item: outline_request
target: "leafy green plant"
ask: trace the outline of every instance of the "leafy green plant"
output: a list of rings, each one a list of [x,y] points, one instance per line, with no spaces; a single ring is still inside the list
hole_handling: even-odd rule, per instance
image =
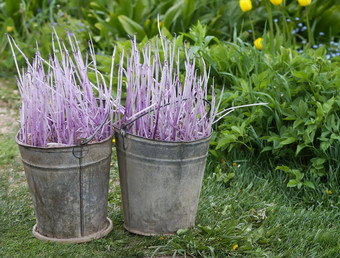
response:
[[[235,176],[235,169],[237,169],[237,167],[228,165],[226,161],[223,158],[221,162],[222,163],[220,163],[216,165],[211,177],[213,179],[217,181],[215,182],[222,182],[227,186],[229,186],[230,185],[232,180]]]
[[[338,167],[339,162],[332,153],[339,151],[339,123],[340,101],[338,84],[340,77],[340,67],[338,62],[327,61],[325,48],[307,51],[301,55],[290,49],[281,48],[275,59],[271,58],[268,51],[259,51],[235,37],[233,42],[214,45],[205,50],[209,55],[217,70],[219,75],[220,82],[224,82],[227,89],[224,93],[221,109],[246,103],[265,102],[271,103],[266,107],[252,107],[232,113],[219,124],[212,141],[215,150],[213,154],[220,158],[223,152],[238,151],[250,151],[256,155],[260,155],[274,164],[278,162],[292,162],[298,159],[305,171],[305,178],[320,178],[326,176],[329,165]]]
[[[178,1],[172,0],[163,1],[157,0],[134,0],[124,1],[120,0],[110,1],[103,0],[99,1],[90,1],[87,7],[82,8],[82,15],[88,23],[93,34],[99,35],[95,39],[102,49],[107,50],[111,49],[113,40],[120,39],[125,39],[129,36],[135,35],[140,42],[145,38],[152,38],[158,34],[158,28],[157,17],[159,14],[160,20],[160,25],[171,33],[188,32],[190,26],[200,20],[202,24],[207,25],[207,31],[212,35],[225,38],[229,35],[237,21],[240,21],[241,13],[234,12],[239,4],[235,1],[226,2],[219,0],[210,1],[206,0],[182,0]],[[226,21],[226,11],[231,17]]]
[[[15,67],[8,43],[4,35],[6,32],[22,43],[18,44],[24,52],[33,55],[36,50],[31,46],[36,44],[36,40],[38,40],[40,44],[40,49],[42,53],[47,55],[51,45],[50,37],[51,35],[51,25],[54,25],[60,34],[65,35],[65,27],[70,31],[78,32],[82,37],[78,37],[82,43],[88,39],[88,35],[85,31],[84,24],[60,10],[64,5],[63,1],[53,0],[15,1],[9,1],[0,1],[0,54],[0,76],[8,76],[8,74],[13,74]],[[24,64],[23,58],[18,58],[19,66]],[[83,40],[83,36],[87,39]]]
[[[203,25],[202,25],[198,20],[197,25],[192,26],[192,28],[190,28],[189,33],[181,33],[181,35],[185,36],[185,37],[190,39],[193,43],[190,48],[190,53],[191,57],[193,55],[202,57],[206,60],[211,64],[212,64],[210,58],[208,54],[208,48],[209,44],[214,43],[219,43],[219,41],[217,37],[209,35],[207,35],[207,26]]]
[[[135,35],[139,41],[143,40],[145,37],[150,38],[158,34],[157,14],[161,14],[162,27],[170,28],[171,24],[175,22],[178,16],[182,13],[184,22],[188,19],[192,11],[194,1],[189,0],[175,1],[164,1],[132,0],[124,1],[120,0],[110,1],[101,1],[93,1],[89,3],[89,9],[85,8],[82,8],[83,15],[90,27],[91,31],[98,36],[94,37],[95,41],[105,50],[112,48],[113,43],[113,39],[121,38],[126,39],[129,35],[131,36]]]
[[[304,173],[300,173],[302,172],[298,169],[290,169],[289,167],[285,166],[279,166],[274,170],[280,170],[286,173],[290,178],[289,182],[287,183],[287,187],[296,187],[299,189],[303,186],[304,186],[314,189],[316,188],[312,182],[303,180],[304,176]]]

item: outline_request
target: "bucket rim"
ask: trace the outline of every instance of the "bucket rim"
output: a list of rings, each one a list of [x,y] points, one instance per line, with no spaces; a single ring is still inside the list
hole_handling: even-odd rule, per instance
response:
[[[213,131],[213,129],[209,135],[202,138],[196,140],[186,141],[172,141],[156,140],[139,136],[126,132],[126,136],[130,138],[132,138],[136,140],[143,141],[150,143],[160,143],[172,145],[190,144],[191,143],[203,142],[210,141]],[[122,136],[119,129],[115,128],[114,131]]]
[[[71,149],[75,147],[77,147],[77,145],[58,146],[54,147],[47,147],[35,146],[23,143],[18,138],[21,131],[20,129],[15,136],[16,143],[20,146],[28,148],[38,149],[45,150],[54,150],[67,149]],[[104,143],[110,140],[111,142],[114,135],[115,134],[113,134],[99,142],[88,143],[87,145],[91,145],[91,146]]]

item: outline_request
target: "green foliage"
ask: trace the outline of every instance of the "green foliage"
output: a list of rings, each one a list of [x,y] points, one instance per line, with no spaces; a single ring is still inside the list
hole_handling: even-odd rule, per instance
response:
[[[317,35],[321,32],[325,33],[325,37],[326,39],[332,36],[339,36],[340,29],[337,25],[340,21],[340,8],[339,4],[337,0],[330,0],[326,1],[318,0],[314,0],[309,8],[310,12],[309,18],[311,19],[314,29],[314,34]],[[290,4],[288,6],[288,11],[292,17],[301,17],[303,20],[304,12],[303,8],[299,7],[296,1],[290,1]]]
[[[101,49],[108,50],[112,49],[112,41],[119,39],[125,39],[129,36],[135,35],[140,42],[146,37],[150,39],[158,34],[158,25],[172,33],[187,32],[191,26],[199,20],[204,24],[208,25],[206,29],[211,34],[225,38],[230,32],[239,19],[241,22],[241,12],[237,9],[239,4],[235,1],[226,2],[218,0],[211,1],[205,0],[183,0],[179,1],[169,0],[165,1],[153,0],[136,0],[122,1],[118,0],[112,1],[100,0],[102,1],[93,1],[89,3],[89,8],[85,7],[81,9],[84,17],[93,34],[96,34],[95,40],[100,45]],[[229,20],[225,22],[226,12],[232,16]],[[157,16],[159,15],[160,24],[157,23]]]
[[[190,24],[190,18],[193,13],[195,2],[191,0],[173,1],[163,1],[135,0],[123,1],[118,0],[114,1],[101,1],[89,2],[90,9],[82,8],[83,14],[93,34],[99,35],[94,38],[102,48],[106,50],[111,47],[112,49],[112,40],[119,38],[126,39],[129,35],[131,36],[135,35],[140,42],[146,37],[151,38],[158,34],[157,14],[161,15],[160,21],[161,21],[160,27],[164,26],[169,29],[180,18],[184,20],[182,22]]]
[[[339,152],[340,143],[339,128],[340,97],[339,93],[340,65],[337,61],[332,62],[326,59],[326,52],[324,47],[315,51],[311,50],[307,51],[301,55],[293,50],[282,47],[273,59],[268,51],[258,51],[235,36],[233,42],[216,44],[210,47],[205,46],[201,52],[208,56],[207,60],[217,71],[216,82],[225,84],[221,108],[259,102],[266,102],[270,105],[263,107],[251,107],[235,111],[223,119],[223,122],[218,124],[211,142],[215,149],[212,153],[219,159],[227,151],[250,151],[255,155],[259,155],[275,163],[299,161],[303,169],[305,178],[321,178],[326,176],[329,166],[338,167],[340,163],[334,154]],[[302,177],[296,174],[289,186],[301,187]],[[311,187],[310,183],[304,185]]]
[[[221,164],[217,164],[214,170],[212,177],[217,182],[222,182],[227,186],[229,186],[230,185],[232,180],[235,176],[235,172],[236,168],[231,166],[228,166],[224,159],[223,162]]]
[[[297,169],[290,169],[289,167],[285,166],[278,166],[276,169],[276,170],[280,170],[286,173],[290,178],[289,182],[287,183],[287,187],[296,187],[299,189],[303,186],[309,187],[313,189],[315,189],[315,187],[313,183],[309,181],[302,181],[303,177],[304,179],[304,174],[299,171],[301,170]]]
[[[25,42],[27,46],[19,46],[31,56],[34,50],[31,46],[38,40],[39,44],[47,45],[50,41],[41,28],[46,27],[55,22],[73,32],[83,34],[77,39],[85,43],[88,39],[87,32],[90,31],[98,48],[106,54],[111,54],[113,47],[117,40],[125,39],[136,34],[137,40],[150,39],[158,34],[157,14],[160,18],[160,27],[169,34],[189,33],[189,29],[199,21],[205,31],[206,42],[213,39],[226,40],[232,39],[234,29],[242,32],[240,36],[242,40],[251,40],[248,30],[250,26],[248,16],[240,10],[238,0],[226,1],[216,0],[212,1],[204,0],[183,0],[179,1],[169,0],[164,1],[156,0],[133,0],[125,1],[119,0],[109,1],[105,0],[95,1],[87,0],[83,1],[77,0],[36,0],[32,1],[0,1],[0,31],[1,35],[7,32],[11,33],[19,42]],[[304,8],[299,7],[296,1],[286,1],[286,6],[282,8],[272,6],[273,17],[279,21],[275,23],[275,48],[278,52],[281,45],[297,47],[304,46],[303,42],[307,37],[306,33],[301,30],[296,33],[301,23],[305,23]],[[315,0],[309,9],[309,14],[315,39],[321,42],[326,42],[339,39],[339,29],[337,25],[340,20],[338,6],[336,0],[328,1]],[[266,25],[268,18],[265,9],[264,1],[253,1],[253,8],[250,13],[256,29],[256,36],[266,35]],[[5,37],[0,37],[0,63],[2,76],[6,74],[8,70],[13,70],[13,63]],[[194,47],[200,47],[200,51],[209,64],[213,64],[200,43]],[[287,24],[285,18],[291,19]],[[192,53],[198,49],[191,49]],[[265,41],[270,42],[269,37]]]
[[[0,76],[7,76],[15,74],[15,67],[11,51],[6,38],[4,34],[7,33],[11,34],[17,42],[20,48],[29,58],[34,55],[36,43],[38,43],[43,56],[47,56],[51,51],[51,33],[52,35],[51,25],[55,26],[60,36],[64,36],[66,33],[66,29],[78,33],[77,38],[85,45],[88,39],[88,34],[85,30],[85,26],[79,20],[72,17],[62,11],[63,1],[49,0],[34,0],[30,1],[10,1],[0,2],[0,30]],[[22,57],[18,56],[19,66],[20,68],[24,62]]]

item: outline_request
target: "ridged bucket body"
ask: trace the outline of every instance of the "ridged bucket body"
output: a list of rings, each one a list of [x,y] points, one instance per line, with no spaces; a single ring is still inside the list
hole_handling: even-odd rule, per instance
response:
[[[61,242],[86,242],[104,235],[110,232],[112,228],[112,223],[107,217],[108,190],[110,165],[112,148],[112,136],[103,141],[98,143],[89,144],[83,147],[67,147],[45,148],[34,147],[23,144],[17,140],[21,155],[30,192],[32,197],[37,223],[33,229],[33,234],[39,239]]]
[[[191,142],[172,142],[156,141],[135,136],[128,134],[124,137],[116,130],[115,136],[124,215],[124,225],[127,230],[134,233],[144,235],[172,234],[178,230],[195,226],[195,220],[202,183],[209,146],[210,137]]]

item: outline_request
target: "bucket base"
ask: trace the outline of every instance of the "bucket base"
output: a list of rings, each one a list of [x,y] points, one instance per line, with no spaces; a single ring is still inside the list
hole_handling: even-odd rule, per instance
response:
[[[33,227],[32,232],[35,237],[40,240],[47,241],[62,243],[82,243],[91,241],[95,239],[98,239],[108,234],[112,231],[113,227],[112,221],[108,218],[107,219],[108,224],[107,227],[100,231],[96,233],[87,236],[76,238],[64,238],[66,239],[60,238],[53,238],[42,235],[37,231],[37,227],[36,223]]]
[[[170,233],[147,233],[140,231],[128,228],[124,223],[124,228],[131,233],[144,236],[160,236],[158,235],[166,236],[170,236],[176,234],[176,232]]]

